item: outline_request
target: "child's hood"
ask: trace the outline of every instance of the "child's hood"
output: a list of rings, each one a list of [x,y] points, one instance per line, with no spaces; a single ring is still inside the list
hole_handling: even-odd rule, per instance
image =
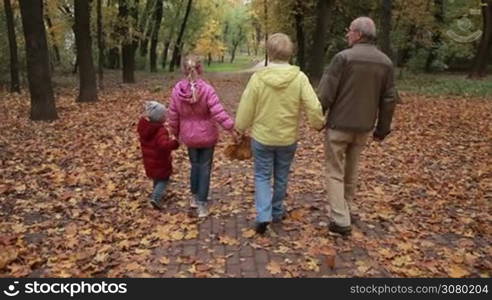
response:
[[[163,127],[162,123],[152,122],[151,122],[144,118],[141,118],[139,122],[137,130],[142,140],[146,141],[152,139],[160,128]]]
[[[181,101],[187,102],[191,104],[195,103],[192,96],[192,86],[189,80],[183,79],[177,83],[173,91],[173,97]],[[198,79],[195,81],[196,97],[197,99],[201,99],[201,96],[206,93],[209,87],[202,79]]]
[[[300,68],[297,66],[286,65],[284,66],[272,67],[268,67],[256,73],[260,80],[266,84],[274,88],[278,89],[282,89],[288,87],[291,82],[296,79],[300,72]]]

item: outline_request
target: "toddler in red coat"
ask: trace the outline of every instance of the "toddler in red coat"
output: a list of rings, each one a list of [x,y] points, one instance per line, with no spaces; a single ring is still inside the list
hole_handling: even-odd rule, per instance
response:
[[[171,151],[176,149],[180,146],[175,139],[171,139],[167,130],[164,125],[166,117],[166,107],[155,101],[147,101],[144,105],[145,111],[138,124],[138,131],[146,175],[153,180],[153,190],[150,202],[156,209],[162,209],[161,200],[165,194],[166,190],[172,170],[172,164]]]

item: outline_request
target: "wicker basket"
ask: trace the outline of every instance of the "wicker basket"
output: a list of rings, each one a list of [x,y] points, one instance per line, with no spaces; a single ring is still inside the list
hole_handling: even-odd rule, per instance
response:
[[[243,135],[240,139],[239,143],[237,143],[233,142],[233,143],[226,146],[225,150],[225,154],[229,159],[234,160],[246,160],[251,159],[252,155],[251,148],[251,138],[248,136]]]

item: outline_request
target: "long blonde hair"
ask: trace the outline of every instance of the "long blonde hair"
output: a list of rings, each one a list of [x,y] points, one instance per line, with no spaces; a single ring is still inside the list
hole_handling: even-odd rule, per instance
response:
[[[190,83],[191,87],[193,103],[197,102],[196,89],[196,81],[203,72],[203,68],[201,60],[197,55],[189,54],[191,55],[186,55],[182,61],[181,66],[182,71],[187,78]]]

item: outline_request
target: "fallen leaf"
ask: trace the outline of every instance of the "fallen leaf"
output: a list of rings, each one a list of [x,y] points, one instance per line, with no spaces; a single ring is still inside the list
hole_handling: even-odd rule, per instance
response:
[[[246,229],[248,230],[243,230],[242,236],[245,238],[251,238],[256,235],[256,233],[254,229]]]
[[[271,261],[266,267],[267,270],[273,275],[280,274],[282,270],[280,264],[274,261]]]
[[[159,260],[160,263],[166,265],[170,263],[170,261],[168,257],[161,257]]]

